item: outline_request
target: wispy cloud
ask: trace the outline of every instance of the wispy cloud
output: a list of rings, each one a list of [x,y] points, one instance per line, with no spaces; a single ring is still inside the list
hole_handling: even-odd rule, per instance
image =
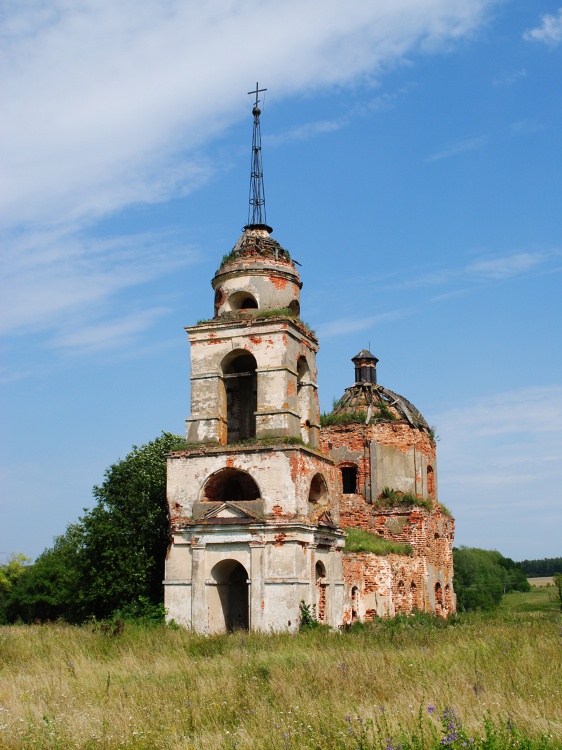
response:
[[[319,326],[319,333],[323,339],[327,339],[371,328],[382,323],[402,318],[412,313],[412,308],[403,308],[370,316],[352,317],[344,317],[334,320],[328,322]]]
[[[556,263],[562,256],[562,250],[553,249],[549,251],[519,252],[497,257],[485,257],[473,262],[457,268],[449,267],[436,269],[426,273],[417,273],[413,278],[405,279],[393,286],[397,289],[402,289],[426,287],[428,288],[454,284],[471,285],[505,280],[534,272],[557,271]],[[455,289],[451,292],[456,293],[459,289]]]
[[[112,320],[82,326],[77,330],[60,331],[50,342],[51,347],[59,349],[69,350],[77,354],[81,354],[118,349],[128,349],[139,341],[142,334],[153,325],[156,319],[169,312],[168,308],[154,308]]]
[[[301,141],[310,139],[319,135],[336,131],[347,125],[349,121],[348,117],[339,119],[311,122],[300,125],[281,133],[267,136],[263,138],[265,144],[275,147],[294,141]]]
[[[527,550],[528,557],[540,557],[551,554],[559,543],[558,530],[562,523],[562,462],[562,385],[525,388],[472,399],[464,405],[432,415],[440,433],[439,458],[440,499],[451,506],[457,519],[458,543],[470,543],[479,538],[482,545],[496,546],[509,555],[511,549]]]
[[[500,75],[494,78],[492,82],[494,86],[498,87],[505,86],[509,86],[513,85],[522,79],[527,77],[526,69],[522,69],[506,74]]]
[[[542,16],[540,25],[524,32],[523,39],[527,41],[534,41],[544,43],[550,46],[557,46],[562,40],[562,8],[559,8],[557,15],[546,14]]]
[[[422,268],[411,268],[409,277],[403,278],[406,274],[402,269],[400,281],[396,281],[396,275],[392,274],[375,280],[380,292],[384,290],[393,292],[419,289],[422,293],[413,305],[372,315],[352,316],[344,316],[327,322],[319,326],[319,334],[325,339],[346,335],[353,332],[369,329],[381,323],[409,316],[418,312],[421,306],[445,301],[468,293],[472,290],[486,284],[500,283],[527,275],[561,273],[560,262],[562,258],[562,250],[554,249],[548,251],[518,252],[503,256],[485,257],[456,268],[452,267],[437,268],[427,271]],[[367,299],[369,294],[361,294],[360,289],[372,289],[375,279],[369,276],[339,281],[339,289],[343,283],[354,288],[363,299]],[[327,299],[337,299],[329,292],[323,296]],[[325,308],[321,315],[327,316]]]
[[[480,136],[463,139],[447,144],[443,149],[425,158],[426,163],[438,161],[470,151],[476,150],[485,146],[490,142],[490,135],[482,135]]]
[[[93,326],[107,326],[106,343],[110,342],[109,330],[111,323],[99,321],[108,316],[107,306],[118,293],[167,274],[194,261],[196,253],[185,246],[181,237],[145,234],[105,239],[92,239],[78,232],[52,231],[10,236],[10,253],[5,256],[2,271],[3,293],[0,298],[0,333],[4,335],[27,334],[42,331],[52,335],[58,346],[67,348],[80,343],[80,335],[71,332],[70,325],[75,331],[82,330],[93,340]]]

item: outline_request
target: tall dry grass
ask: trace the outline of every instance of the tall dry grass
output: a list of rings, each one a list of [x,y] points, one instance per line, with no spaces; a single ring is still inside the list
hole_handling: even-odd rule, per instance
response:
[[[456,708],[468,732],[480,737],[485,714],[514,723],[529,739],[550,734],[549,748],[562,748],[562,624],[553,616],[505,613],[492,616],[463,616],[447,626],[425,617],[398,620],[343,633],[318,630],[292,635],[236,634],[206,638],[164,626],[145,628],[128,624],[120,635],[112,635],[84,626],[13,626],[0,628],[0,748],[25,748],[236,748],[267,749],[385,747],[386,737],[399,736],[401,730],[427,736],[427,747],[435,747],[428,733],[432,725],[440,737],[436,716],[446,707]],[[365,731],[367,721],[374,720],[376,729]],[[427,713],[428,705],[437,707],[434,716]]]

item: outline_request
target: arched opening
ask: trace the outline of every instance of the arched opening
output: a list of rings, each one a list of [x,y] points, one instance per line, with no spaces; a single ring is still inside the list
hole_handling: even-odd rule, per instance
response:
[[[343,494],[357,494],[357,484],[358,468],[356,464],[339,465],[342,479],[342,488]]]
[[[298,300],[293,300],[288,306],[293,316],[297,317],[300,313],[300,304]]]
[[[248,574],[245,567],[236,560],[224,560],[215,565],[211,572],[215,585],[217,596],[210,596],[210,605],[209,610],[211,630],[215,632],[230,632],[236,629],[249,629],[249,595]]]
[[[352,623],[357,621],[359,616],[359,588],[356,586],[354,586],[351,591],[351,619]]]
[[[228,303],[231,310],[233,311],[249,309],[257,309],[258,307],[257,301],[253,295],[245,291],[240,291],[232,294],[228,299]]]
[[[407,607],[405,586],[404,581],[400,580],[397,587],[397,592],[396,611],[398,614],[407,612]]]
[[[300,417],[301,437],[305,443],[309,443],[310,423],[312,417],[311,400],[313,397],[311,385],[310,370],[306,357],[302,356],[297,359],[297,409]]]
[[[445,584],[445,608],[448,614],[452,609],[452,606],[451,593],[449,584]]]
[[[316,505],[327,505],[329,500],[327,486],[324,477],[320,474],[315,474],[311,481],[308,499],[309,503]]]
[[[428,465],[427,468],[427,493],[430,498],[435,498],[435,477],[434,470],[432,466]]]
[[[443,591],[440,583],[438,581],[435,585],[435,610],[437,614],[441,614],[443,607]]]
[[[251,476],[245,472],[231,468],[225,468],[210,476],[203,488],[201,501],[220,502],[231,502],[256,500],[260,498],[260,490],[258,486]]]
[[[244,350],[238,350],[231,353],[223,360],[222,369],[225,390],[226,400],[227,442],[233,443],[255,437],[256,433],[257,388],[256,361],[252,354]]]
[[[419,609],[419,605],[417,595],[417,588],[415,582],[412,581],[410,585],[410,602],[412,610]]]
[[[318,622],[325,622],[326,614],[326,590],[327,584],[325,580],[326,576],[325,566],[322,562],[318,561],[315,566],[315,573],[317,593],[316,609]]]

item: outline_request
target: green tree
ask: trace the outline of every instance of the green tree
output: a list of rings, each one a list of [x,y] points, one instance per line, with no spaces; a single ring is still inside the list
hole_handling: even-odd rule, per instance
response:
[[[22,554],[13,553],[5,564],[0,564],[0,624],[4,624],[7,620],[7,610],[12,591],[26,571],[32,561],[31,559]]]
[[[560,603],[561,609],[562,611],[562,573],[557,571],[554,575],[554,583],[558,590],[558,595]]]
[[[81,622],[89,617],[104,618],[118,610],[134,611],[137,604],[142,601],[139,611],[145,612],[148,604],[158,607],[163,601],[164,562],[169,542],[168,509],[166,499],[166,455],[182,440],[176,435],[164,432],[160,437],[140,447],[134,446],[128,455],[108,468],[103,483],[92,488],[96,504],[54,542],[20,578],[10,593],[7,610],[11,622],[19,617],[26,621],[55,619],[61,617],[73,622]]]
[[[498,606],[502,598],[503,594],[513,590],[524,591],[531,590],[525,575],[520,565],[509,558],[505,558],[498,552],[494,550],[486,550],[475,548],[462,547],[453,549],[454,559],[454,585],[457,598],[457,605],[459,610],[490,610]]]

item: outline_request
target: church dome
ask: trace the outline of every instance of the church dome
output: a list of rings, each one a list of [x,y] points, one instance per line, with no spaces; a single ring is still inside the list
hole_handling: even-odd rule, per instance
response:
[[[404,397],[376,383],[376,364],[379,360],[367,350],[363,350],[352,359],[355,366],[355,383],[346,390],[331,413],[335,415],[356,414],[360,412],[365,412],[367,422],[384,421],[391,421],[397,419],[405,419],[410,426],[429,432],[430,428],[426,421],[417,408]]]
[[[242,235],[230,253],[224,257],[220,267],[213,278],[212,285],[215,291],[215,317],[244,310],[258,310],[262,311],[285,310],[298,317],[300,311],[300,290],[302,286],[299,275],[289,254],[279,243],[270,236],[271,228],[263,224],[255,224],[245,227]]]

